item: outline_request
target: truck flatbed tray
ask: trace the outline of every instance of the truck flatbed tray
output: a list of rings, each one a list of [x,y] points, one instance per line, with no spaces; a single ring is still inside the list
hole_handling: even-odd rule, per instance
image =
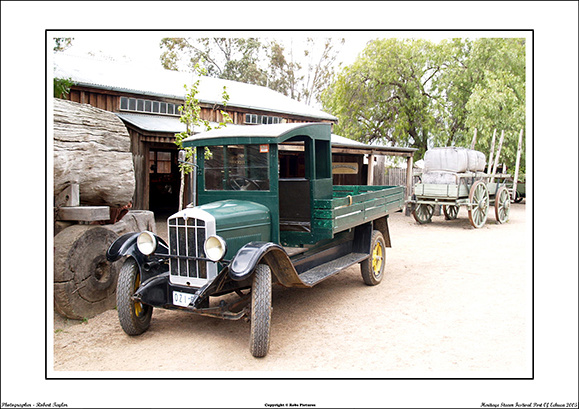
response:
[[[326,229],[336,233],[355,227],[366,222],[380,218],[393,212],[401,210],[404,204],[404,188],[400,186],[373,186],[356,185],[352,186],[333,186],[333,199],[314,199],[314,218],[313,223],[315,228]]]

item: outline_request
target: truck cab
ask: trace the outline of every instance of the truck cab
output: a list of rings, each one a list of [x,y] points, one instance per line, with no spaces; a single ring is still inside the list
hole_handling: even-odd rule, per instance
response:
[[[185,140],[184,146],[194,149],[197,202],[168,218],[168,244],[151,232],[127,234],[112,244],[106,256],[111,262],[126,256],[120,275],[117,296],[119,316],[123,329],[130,335],[138,335],[148,329],[152,307],[177,309],[227,319],[249,318],[251,322],[250,352],[257,357],[265,356],[269,348],[272,283],[290,287],[310,287],[352,265],[360,263],[364,282],[374,286],[382,280],[385,266],[385,248],[390,246],[387,215],[403,207],[403,188],[386,186],[332,186],[331,132],[330,123],[310,124],[287,124],[229,127],[196,135]],[[210,298],[236,291],[240,298],[237,302],[212,307]]]

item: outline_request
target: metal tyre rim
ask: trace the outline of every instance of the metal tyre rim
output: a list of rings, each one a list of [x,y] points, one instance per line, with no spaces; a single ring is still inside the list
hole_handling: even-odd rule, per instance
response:
[[[488,215],[489,199],[488,190],[485,184],[481,181],[477,181],[471,188],[469,196],[470,205],[469,208],[469,218],[473,227],[480,228],[485,224]]]

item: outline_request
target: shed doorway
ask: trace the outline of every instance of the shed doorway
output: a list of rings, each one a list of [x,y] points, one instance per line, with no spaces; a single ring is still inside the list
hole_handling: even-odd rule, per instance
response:
[[[177,151],[164,149],[149,149],[149,209],[154,212],[156,216],[167,216],[174,213],[178,210],[178,205],[180,182],[180,175],[177,160]]]

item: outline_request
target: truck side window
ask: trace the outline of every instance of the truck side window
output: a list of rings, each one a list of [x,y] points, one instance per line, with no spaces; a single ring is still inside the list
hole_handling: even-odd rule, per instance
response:
[[[208,148],[210,153],[205,155],[205,190],[269,190],[269,150],[259,145],[229,145],[227,146],[216,146]]]

